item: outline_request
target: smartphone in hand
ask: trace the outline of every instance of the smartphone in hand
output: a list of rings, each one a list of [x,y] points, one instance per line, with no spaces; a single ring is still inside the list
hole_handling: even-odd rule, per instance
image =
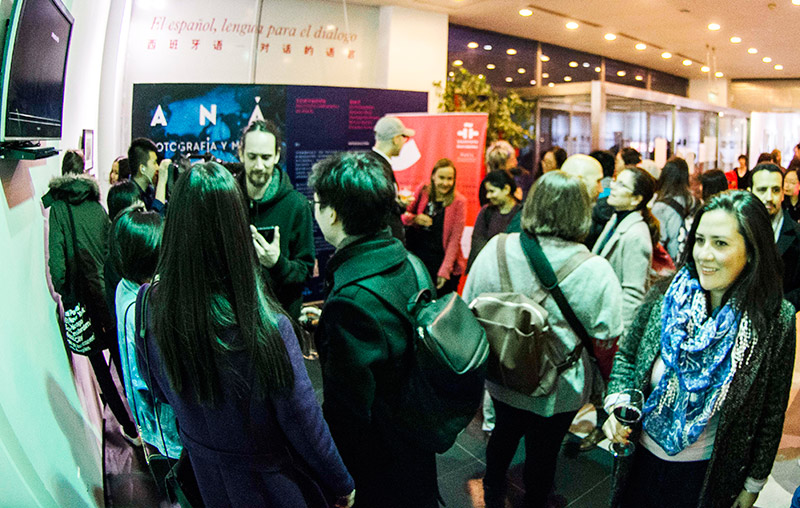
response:
[[[270,243],[274,240],[275,226],[264,226],[258,227],[257,225],[256,230],[262,235],[267,242]]]

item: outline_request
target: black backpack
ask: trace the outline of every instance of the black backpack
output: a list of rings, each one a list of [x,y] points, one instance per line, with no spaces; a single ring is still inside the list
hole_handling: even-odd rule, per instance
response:
[[[485,332],[461,297],[455,291],[439,299],[434,299],[435,289],[425,266],[417,257],[409,253],[407,259],[413,268],[417,282],[417,293],[409,300],[395,287],[387,287],[380,277],[371,277],[353,283],[368,291],[388,306],[409,323],[408,334],[412,342],[409,348],[409,373],[405,381],[402,400],[398,400],[393,412],[393,421],[399,434],[426,450],[442,453],[452,447],[458,435],[474,417],[482,400],[489,348]]]

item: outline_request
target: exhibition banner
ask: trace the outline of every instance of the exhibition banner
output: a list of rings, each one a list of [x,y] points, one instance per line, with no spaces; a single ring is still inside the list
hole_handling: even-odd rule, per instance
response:
[[[406,143],[398,157],[393,158],[392,163],[401,193],[410,197],[421,183],[430,182],[431,171],[435,163],[442,158],[447,158],[454,162],[456,170],[456,189],[467,198],[467,225],[472,226],[479,211],[478,192],[483,175],[483,163],[488,115],[484,113],[445,113],[441,114],[404,114],[398,115],[407,127],[415,130],[415,136]]]

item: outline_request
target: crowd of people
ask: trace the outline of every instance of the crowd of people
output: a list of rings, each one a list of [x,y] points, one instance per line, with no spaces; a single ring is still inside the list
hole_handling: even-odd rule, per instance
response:
[[[458,191],[456,163],[441,158],[404,205],[389,161],[415,132],[390,115],[377,121],[372,151],[338,153],[316,163],[309,178],[312,200],[297,191],[280,165],[282,132],[269,121],[255,121],[242,132],[238,166],[206,160],[190,166],[163,159],[150,139],[133,139],[126,158],[114,160],[105,209],[96,180],[84,174],[81,153],[69,151],[42,202],[49,208],[49,268],[55,291],[66,297],[79,272],[84,273],[82,294],[101,347],[89,357],[106,402],[130,442],[175,461],[191,464],[199,500],[207,506],[346,507],[379,508],[439,506],[435,452],[415,442],[413,424],[398,414],[405,406],[417,330],[390,301],[411,301],[422,288],[409,256],[417,256],[427,270],[429,290],[439,297],[460,290],[468,303],[481,295],[506,291],[539,296],[556,349],[567,357],[549,394],[524,393],[489,375],[482,413],[487,436],[484,500],[487,508],[505,507],[508,470],[521,439],[525,437],[525,507],[553,507],[559,449],[577,412],[590,402],[597,408],[597,426],[580,444],[586,451],[605,438],[617,444],[634,444],[632,455],[617,454],[612,503],[622,507],[752,507],[770,472],[781,436],[795,356],[795,313],[800,303],[800,143],[789,168],[781,168],[780,152],[767,153],[751,170],[743,154],[736,169],[692,174],[685,159],[672,157],[654,173],[633,147],[568,156],[560,146],[545,151],[536,170],[519,168],[515,149],[503,140],[488,146],[479,196],[465,196]],[[325,298],[314,338],[321,366],[323,403],[319,404],[305,367],[298,324],[304,287],[315,271],[314,222],[334,251],[324,269]],[[533,241],[558,277],[557,286],[545,286],[531,263]],[[461,253],[468,198],[481,202],[467,258]],[[107,350],[124,388],[118,391],[102,351]],[[620,407],[638,411],[641,420],[628,420]],[[643,398],[636,407],[632,392]]]

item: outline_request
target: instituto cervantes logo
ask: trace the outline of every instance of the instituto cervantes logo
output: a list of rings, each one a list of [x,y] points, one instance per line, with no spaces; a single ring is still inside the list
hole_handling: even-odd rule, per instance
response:
[[[456,146],[458,149],[471,150],[479,150],[481,149],[479,137],[481,133],[480,130],[474,129],[474,122],[464,122],[462,128],[456,131],[457,136],[456,141]]]
[[[457,131],[457,135],[461,138],[465,140],[471,140],[479,135],[480,133],[479,131],[474,129],[474,124],[471,122],[465,122],[461,130]]]

